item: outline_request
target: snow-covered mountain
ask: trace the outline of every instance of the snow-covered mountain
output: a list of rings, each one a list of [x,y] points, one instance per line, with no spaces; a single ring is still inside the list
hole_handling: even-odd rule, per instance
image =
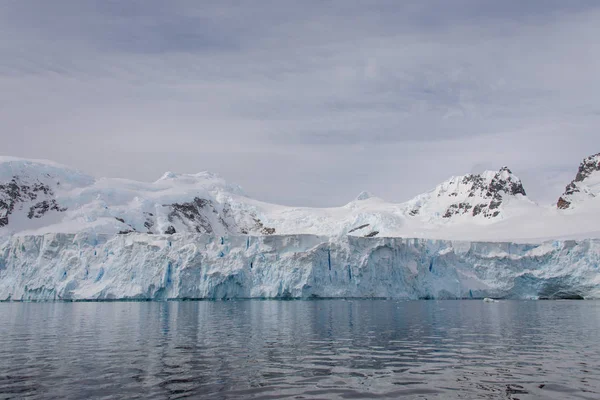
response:
[[[207,172],[192,174],[165,173],[158,181],[150,183],[122,179],[94,178],[71,168],[50,162],[2,157],[0,161],[0,236],[63,233],[127,234],[133,232],[152,234],[190,233],[220,235],[246,235],[259,236],[277,234],[289,235],[304,234],[333,236],[398,237],[500,241],[537,241],[550,238],[600,238],[599,218],[600,208],[571,206],[568,213],[554,207],[538,205],[527,198],[525,189],[520,179],[507,168],[450,178],[430,191],[404,203],[391,203],[364,192],[345,206],[324,208],[291,207],[267,203],[247,197],[239,186],[228,183],[218,175]],[[585,160],[573,184],[573,193],[563,196],[563,201],[575,204],[586,202],[588,198],[597,200],[599,169],[597,155]]]
[[[504,211],[514,207],[516,203],[521,203],[527,206],[533,204],[526,196],[525,190],[519,178],[514,175],[508,167],[503,167],[498,171],[486,171],[481,174],[470,174],[457,177],[453,177],[437,186],[434,190],[416,197],[407,203],[407,208],[409,216],[420,216],[430,219],[454,219],[463,216],[487,219],[492,219],[501,217]]]
[[[206,172],[195,174],[181,174],[167,173],[153,184],[121,179],[96,179],[73,169],[50,162],[7,158],[0,158],[0,231],[6,234],[20,234],[56,232],[77,232],[86,231],[111,234],[137,232],[152,234],[171,234],[179,232],[215,234],[235,233],[244,234],[266,234],[273,233],[272,229],[263,225],[252,212],[236,213],[228,200],[229,196],[244,197],[240,186],[228,184],[219,176]]]
[[[152,184],[121,179],[96,179],[74,169],[46,161],[0,158],[0,300],[213,298],[268,297],[282,298],[303,297],[479,298],[484,297],[529,298],[600,298],[600,241],[599,163],[597,155],[586,159],[558,205],[541,206],[528,199],[522,183],[508,168],[451,178],[431,191],[402,204],[389,203],[364,191],[345,206],[325,208],[290,207],[262,202],[246,196],[241,188],[212,173],[184,174],[167,173]]]
[[[556,206],[560,209],[571,209],[581,207],[591,202],[600,203],[600,152],[584,159],[580,165],[575,179],[567,185],[565,191],[558,201]]]
[[[8,157],[1,157],[0,162],[0,228],[6,227],[12,230],[20,230],[36,226],[47,225],[60,220],[67,209],[63,204],[67,201],[61,200],[63,205],[59,205],[58,194],[89,186],[95,182],[93,178],[65,166],[47,161],[32,161]]]

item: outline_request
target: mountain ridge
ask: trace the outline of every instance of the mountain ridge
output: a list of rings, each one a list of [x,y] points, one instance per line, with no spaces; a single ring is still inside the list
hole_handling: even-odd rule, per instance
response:
[[[192,174],[166,173],[156,181],[151,183],[122,179],[94,178],[70,167],[46,161],[0,157],[0,236],[35,234],[91,232],[113,234],[139,233],[169,235],[181,233],[265,236],[276,234],[297,234],[407,237],[506,240],[600,235],[593,222],[599,221],[600,211],[594,194],[576,203],[591,203],[593,207],[578,206],[564,214],[565,209],[540,206],[528,198],[521,180],[506,166],[498,170],[452,177],[429,191],[403,203],[391,203],[362,191],[357,198],[344,206],[323,208],[293,207],[267,203],[248,197],[240,186],[226,182],[220,175],[208,172]],[[600,169],[585,163],[586,167],[578,172],[577,184],[588,182]]]

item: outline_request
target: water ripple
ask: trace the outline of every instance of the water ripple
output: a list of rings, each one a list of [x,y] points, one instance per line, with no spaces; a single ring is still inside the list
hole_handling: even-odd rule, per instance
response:
[[[409,302],[381,301],[262,301],[131,303],[0,303],[0,398],[102,398],[161,399],[199,398],[222,399],[473,399],[599,399],[600,393],[600,349],[597,345],[600,331],[600,302],[505,302],[489,304],[476,301],[431,301]]]

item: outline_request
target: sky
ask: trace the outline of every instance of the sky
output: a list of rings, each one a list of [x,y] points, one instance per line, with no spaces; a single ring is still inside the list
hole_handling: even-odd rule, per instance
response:
[[[254,198],[288,205],[331,206],[346,204],[364,190],[390,201],[402,202],[430,189],[451,176],[508,166],[522,180],[530,198],[543,204],[555,202],[585,156],[600,152],[600,2],[593,0],[493,0],[343,0],[172,1],[0,0],[0,155],[52,160],[75,167],[93,175],[155,181],[166,171],[191,173],[208,170],[239,184]]]

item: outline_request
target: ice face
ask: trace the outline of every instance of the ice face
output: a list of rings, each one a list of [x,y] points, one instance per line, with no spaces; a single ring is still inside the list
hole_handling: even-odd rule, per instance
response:
[[[600,298],[600,240],[558,241],[533,244],[495,243],[393,238],[330,237],[309,235],[290,235],[254,237],[177,234],[167,235],[130,234],[126,235],[98,235],[84,233],[12,237],[0,247],[0,300],[109,299],[180,299],[357,297],[368,298],[382,297],[411,299],[428,298]]]

